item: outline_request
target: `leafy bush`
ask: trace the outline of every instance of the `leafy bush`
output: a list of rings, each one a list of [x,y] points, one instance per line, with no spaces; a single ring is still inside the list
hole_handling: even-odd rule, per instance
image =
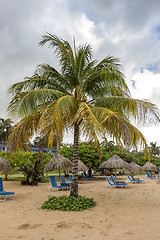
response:
[[[62,196],[58,197],[52,196],[53,197],[49,197],[49,199],[43,204],[41,208],[44,209],[56,210],[67,211],[82,211],[82,210],[91,208],[91,207],[96,205],[96,203],[93,198],[88,198],[81,196],[76,197],[70,196]]]
[[[20,151],[22,152],[16,152],[12,153],[12,155],[9,153],[8,152],[0,154],[3,157],[8,160],[9,160],[13,168],[23,173],[25,179],[21,181],[21,184],[24,185],[37,185],[39,181],[40,182],[41,182],[44,176],[44,172],[43,171],[46,164],[51,158],[52,157],[50,154],[46,154],[41,152],[24,152]]]

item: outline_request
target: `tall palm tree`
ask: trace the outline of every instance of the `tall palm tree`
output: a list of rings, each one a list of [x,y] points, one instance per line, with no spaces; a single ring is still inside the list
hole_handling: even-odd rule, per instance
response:
[[[130,123],[130,117],[140,121],[146,119],[149,112],[154,116],[156,121],[159,121],[158,110],[156,106],[148,101],[139,100],[131,98],[129,90],[125,82],[123,74],[119,69],[119,60],[109,56],[106,57],[100,62],[93,60],[91,46],[87,44],[76,46],[75,41],[72,48],[68,41],[61,39],[54,35],[48,33],[43,36],[39,44],[43,46],[44,44],[48,43],[50,48],[54,48],[60,64],[60,71],[59,71],[47,64],[40,64],[36,70],[32,77],[27,77],[21,82],[16,83],[10,87],[9,92],[13,94],[13,98],[9,105],[8,110],[10,114],[20,116],[21,119],[14,128],[9,140],[12,147],[21,147],[21,138],[27,139],[37,131],[43,136],[48,135],[48,146],[52,144],[55,136],[57,140],[57,144],[61,143],[64,131],[72,129],[74,133],[73,165],[72,174],[71,196],[78,196],[78,147],[80,134],[84,134],[88,140],[92,140],[99,146],[99,137],[105,137],[106,133],[114,139],[119,144],[130,144],[134,146],[142,145],[145,149],[147,146],[145,139],[139,130]]]

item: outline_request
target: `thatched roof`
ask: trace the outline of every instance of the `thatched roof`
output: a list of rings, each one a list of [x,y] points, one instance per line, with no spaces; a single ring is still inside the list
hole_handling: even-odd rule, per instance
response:
[[[11,165],[9,161],[0,156],[0,171],[3,171],[4,173],[8,173],[12,170]]]
[[[123,160],[117,155],[116,154],[111,157],[111,158],[104,162],[100,164],[100,168],[116,168],[114,169],[118,168],[122,168],[129,169],[129,167],[128,163]]]
[[[137,164],[133,161],[128,164],[129,166],[129,170],[127,167],[128,170],[136,172],[142,172],[143,170],[143,168],[139,165]]]
[[[157,166],[148,161],[144,164],[143,169],[143,170],[150,171],[156,171],[157,170]]]
[[[78,160],[78,171],[88,171],[90,169],[80,160]]]
[[[59,154],[58,155],[54,155],[50,162],[48,163],[47,164],[44,169],[44,171],[52,171],[54,169],[71,169],[72,167],[72,162],[68,159]]]

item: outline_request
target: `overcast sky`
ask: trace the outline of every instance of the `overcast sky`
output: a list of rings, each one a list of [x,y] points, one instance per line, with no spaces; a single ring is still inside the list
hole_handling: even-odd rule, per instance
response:
[[[127,83],[134,98],[147,99],[156,104],[160,107],[160,11],[160,0],[85,0],[4,0],[0,0],[0,97],[0,117],[5,118],[7,106],[11,97],[7,95],[7,88],[14,83],[23,80],[25,76],[31,76],[39,63],[48,63],[57,68],[57,61],[53,51],[46,46],[42,47],[38,46],[38,42],[41,40],[41,36],[47,32],[51,33],[71,42],[74,36],[77,43],[90,43],[93,48],[94,58],[100,60],[108,55],[120,58]],[[160,126],[144,127],[140,129],[149,142],[154,141],[160,145]],[[66,142],[72,142],[70,135],[66,138]]]

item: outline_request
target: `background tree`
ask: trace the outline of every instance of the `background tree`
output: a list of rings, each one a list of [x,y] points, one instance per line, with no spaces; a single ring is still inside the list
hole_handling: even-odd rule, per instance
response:
[[[119,60],[110,56],[105,57],[102,61],[93,60],[91,46],[87,44],[79,45],[77,48],[74,40],[73,49],[68,41],[61,39],[54,35],[47,33],[42,38],[40,45],[49,44],[49,47],[54,48],[60,63],[60,71],[59,71],[47,64],[40,64],[36,70],[32,77],[27,77],[24,81],[16,83],[10,87],[10,91],[13,95],[13,99],[10,103],[8,110],[12,116],[17,115],[22,118],[15,126],[10,136],[9,142],[15,143],[14,147],[20,147],[21,143],[20,139],[22,135],[26,140],[37,131],[41,133],[41,137],[48,136],[48,144],[52,145],[54,138],[57,138],[57,148],[62,141],[64,132],[72,129],[74,134],[73,149],[73,164],[72,173],[71,196],[78,196],[78,150],[80,134],[84,134],[87,140],[96,143],[100,152],[99,138],[105,137],[106,134],[119,144],[124,145],[140,146],[146,149],[147,145],[144,137],[138,129],[132,125],[129,118],[141,121],[147,120],[148,113],[153,116],[156,121],[159,121],[158,110],[156,106],[148,101],[132,99],[128,88],[125,82],[124,77],[120,69]]]
[[[155,156],[160,154],[160,148],[158,145],[157,147],[157,142],[150,142],[150,147],[152,155]]]
[[[108,141],[107,138],[103,138],[103,140],[100,145],[103,146],[105,151],[110,152],[108,151],[113,151],[115,146],[115,145],[114,141],[110,141],[112,140]]]
[[[51,154],[47,154],[40,152],[41,156],[40,157],[38,152],[28,152],[18,151],[11,154],[9,153],[11,152],[1,152],[0,155],[11,163],[13,171],[9,174],[11,174],[15,172],[20,172],[25,175],[24,176],[23,181],[22,179],[21,184],[26,185],[37,185],[39,181],[40,182],[41,182],[44,176],[44,166],[50,161],[53,156]],[[39,161],[39,157],[40,159],[42,161]]]
[[[92,143],[82,142],[84,143],[79,144],[78,152],[78,156],[79,160],[80,160],[86,165],[91,168],[96,169],[98,168],[100,163],[98,151],[97,147]],[[67,158],[71,160],[73,160],[73,145],[68,146],[62,145],[60,149],[60,154]],[[103,154],[102,156],[102,161],[103,159]]]
[[[40,151],[41,150],[44,148],[48,148],[48,137],[46,136],[45,135],[42,139],[40,136],[36,136],[33,142],[34,147],[35,146],[38,146]],[[55,138],[53,141],[52,147],[53,146],[55,149],[57,145],[56,140]]]
[[[0,118],[0,138],[1,146],[1,150],[3,150],[4,141],[5,142],[6,142],[8,138],[10,131],[12,127],[13,122],[10,118],[6,119]]]

